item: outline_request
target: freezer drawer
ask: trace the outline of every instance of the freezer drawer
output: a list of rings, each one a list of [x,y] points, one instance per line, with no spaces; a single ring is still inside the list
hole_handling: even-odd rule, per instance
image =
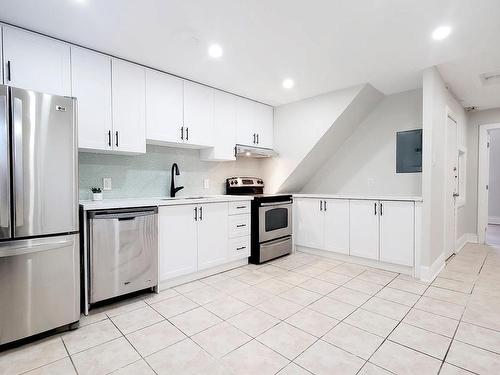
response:
[[[158,285],[158,228],[157,207],[126,210],[128,209],[89,212],[89,234],[90,256],[90,304],[121,295]]]
[[[0,345],[39,333],[70,324],[79,320],[80,314],[80,292],[79,235],[49,237],[37,239],[0,242]]]

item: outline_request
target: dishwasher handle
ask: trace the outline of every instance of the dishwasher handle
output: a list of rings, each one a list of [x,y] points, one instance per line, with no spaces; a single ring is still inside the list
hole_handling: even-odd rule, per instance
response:
[[[158,213],[157,207],[145,207],[147,208],[131,209],[127,209],[105,210],[91,211],[88,213],[89,219],[109,219],[128,220],[132,220],[137,217],[145,216],[154,215]]]

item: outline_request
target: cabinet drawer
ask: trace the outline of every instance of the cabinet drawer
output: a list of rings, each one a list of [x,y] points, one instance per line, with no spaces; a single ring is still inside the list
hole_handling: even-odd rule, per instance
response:
[[[242,215],[237,215],[229,216],[228,222],[229,228],[229,238],[233,238],[237,237],[248,236],[250,233],[250,214],[244,214]]]
[[[243,237],[235,238],[229,240],[228,253],[228,258],[232,260],[243,258],[246,258],[250,256],[250,236]]]
[[[251,209],[251,201],[240,201],[238,202],[229,202],[229,215],[245,214],[249,214]]]

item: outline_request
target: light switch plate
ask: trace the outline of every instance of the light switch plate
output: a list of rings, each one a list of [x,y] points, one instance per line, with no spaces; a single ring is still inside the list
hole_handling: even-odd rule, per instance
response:
[[[104,177],[103,180],[103,190],[112,190],[112,182],[111,178],[107,177]]]
[[[209,179],[204,179],[203,181],[203,185],[204,189],[209,189]]]

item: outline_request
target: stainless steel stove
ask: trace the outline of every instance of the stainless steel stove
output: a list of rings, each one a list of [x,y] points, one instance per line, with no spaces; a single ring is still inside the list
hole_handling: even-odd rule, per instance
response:
[[[264,182],[261,178],[253,177],[233,177],[226,180],[226,194],[233,195],[250,195],[254,197],[251,206],[251,255],[249,259],[250,263],[258,264],[292,253],[292,196],[288,194],[283,194],[267,195],[263,194],[264,188]]]

